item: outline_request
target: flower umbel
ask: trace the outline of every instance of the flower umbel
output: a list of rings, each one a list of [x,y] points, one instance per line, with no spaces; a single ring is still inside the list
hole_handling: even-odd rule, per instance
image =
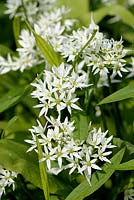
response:
[[[101,170],[101,168],[98,164],[98,161],[111,163],[108,158],[112,151],[106,151],[110,148],[114,148],[115,146],[111,144],[112,136],[106,138],[108,131],[102,132],[101,128],[98,129],[94,128],[88,132],[87,139],[82,141],[73,138],[73,132],[75,129],[74,122],[69,122],[67,116],[63,122],[60,121],[60,116],[56,119],[52,118],[54,117],[47,118],[49,124],[44,127],[40,126],[34,126],[34,129],[30,129],[33,139],[31,140],[24,140],[32,145],[28,151],[32,151],[33,149],[37,152],[37,147],[35,143],[35,137],[37,136],[41,145],[43,149],[43,156],[40,162],[45,161],[47,166],[48,172],[52,172],[56,174],[60,172],[65,169],[70,169],[69,174],[71,174],[75,171],[83,175],[85,175],[90,184],[91,175],[93,170]],[[53,161],[57,163],[57,167],[53,166]],[[63,164],[66,163],[68,164]]]
[[[13,190],[15,189],[15,183],[14,179],[17,177],[17,173],[15,173],[15,172],[4,169],[1,165],[0,168],[0,200],[2,196],[5,192],[5,188],[8,187],[12,186]]]

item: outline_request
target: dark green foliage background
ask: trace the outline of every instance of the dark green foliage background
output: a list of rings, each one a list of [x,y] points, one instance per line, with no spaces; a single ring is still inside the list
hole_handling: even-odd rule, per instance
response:
[[[30,92],[33,90],[30,84],[36,77],[37,73],[40,74],[44,68],[44,64],[42,64],[25,71],[22,73],[18,71],[16,72],[10,72],[7,74],[0,76],[0,160],[0,164],[7,169],[16,171],[20,174],[16,181],[16,190],[13,192],[11,188],[7,188],[6,195],[2,197],[2,200],[43,200],[44,198],[40,180],[39,169],[37,159],[37,155],[33,153],[25,153],[28,147],[23,140],[31,137],[28,130],[33,125],[37,123],[35,121],[38,116],[38,110],[32,107],[38,102],[30,97]],[[99,126],[109,130],[109,135],[113,134],[115,136],[114,143],[117,147],[114,151],[113,156],[123,147],[127,148],[123,158],[124,166],[121,165],[118,159],[112,170],[113,174],[111,173],[107,179],[99,189],[89,196],[88,189],[87,190],[87,195],[82,198],[86,200],[100,200],[105,198],[107,200],[118,200],[123,199],[123,190],[128,187],[134,187],[134,117],[134,83],[133,78],[127,80],[124,75],[121,82],[112,86],[111,91],[107,88],[102,88],[97,91],[93,88],[87,92],[86,99],[81,98],[80,104],[84,111],[83,113],[74,113],[71,119],[75,119],[77,128],[76,137],[82,138],[86,137],[86,132],[87,122],[90,121],[99,128]],[[59,5],[64,4],[72,8],[70,17],[74,17],[79,19],[81,25],[89,25],[91,13],[92,10],[94,21],[100,25],[100,31],[104,32],[108,38],[112,37],[119,40],[122,37],[124,41],[124,45],[129,51],[126,58],[127,62],[127,66],[131,66],[129,64],[131,56],[134,56],[134,7],[126,6],[126,1],[118,1],[118,4],[109,7],[105,5],[98,0],[56,0]],[[76,177],[76,175],[69,176],[67,172],[63,172],[57,176],[49,176],[49,180],[51,200],[66,200],[74,200],[76,195],[75,191],[72,190],[82,182],[83,186],[79,185],[80,189],[76,190],[78,196],[76,200],[82,200],[81,193],[81,189],[83,190],[87,187],[87,183],[83,182],[83,176]],[[5,6],[5,0],[0,0],[0,54],[6,57],[9,52],[15,55],[16,45],[13,30],[13,20],[9,20],[8,16],[4,14]],[[102,117],[95,117],[95,109],[92,105],[93,102],[100,105],[102,112]],[[114,16],[118,16],[120,20],[113,23],[109,23]],[[14,157],[17,162],[14,164]],[[120,154],[121,159],[124,154]],[[71,190],[75,193],[70,194]],[[113,93],[114,93],[113,96],[109,96]],[[40,119],[43,123],[43,118]],[[109,98],[103,99],[108,96]],[[126,163],[131,160],[131,162]]]

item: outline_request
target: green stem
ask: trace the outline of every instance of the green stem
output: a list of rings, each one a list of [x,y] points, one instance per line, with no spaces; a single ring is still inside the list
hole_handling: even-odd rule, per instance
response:
[[[121,119],[120,121],[118,116],[120,115],[117,111],[117,107],[116,103],[113,102],[112,104],[112,108],[113,112],[112,114],[115,124],[116,129],[116,133],[117,137],[119,137],[121,133],[122,126]],[[110,74],[108,74],[108,78],[109,88],[110,95],[111,94],[113,93],[112,89],[112,85],[110,77]]]
[[[104,115],[102,107],[100,105],[101,114],[101,118],[103,125],[104,130],[108,130],[107,123],[106,122],[105,115]]]
[[[97,31],[97,29],[95,30],[94,31],[92,35],[86,43],[79,52],[75,58],[73,66],[75,66],[79,57],[82,53],[84,49],[88,46],[95,36]]]
[[[91,81],[93,84],[95,88],[94,87],[96,94],[95,98],[96,97],[97,104],[101,99],[101,98],[100,94],[98,90],[97,83],[92,72],[92,69],[90,69],[89,75],[91,75]],[[105,117],[102,106],[98,106],[100,107],[101,115],[101,119],[103,126],[104,130],[107,130],[108,129]]]
[[[36,137],[36,141],[38,152],[39,167],[41,180],[43,193],[44,193],[45,200],[50,200],[50,198],[49,186],[47,174],[46,164],[44,162],[40,162],[41,158],[42,160],[43,154],[42,149],[38,139],[38,137]]]
[[[25,17],[26,20],[29,21],[28,19],[27,12],[24,2],[24,0],[21,0],[22,5]]]

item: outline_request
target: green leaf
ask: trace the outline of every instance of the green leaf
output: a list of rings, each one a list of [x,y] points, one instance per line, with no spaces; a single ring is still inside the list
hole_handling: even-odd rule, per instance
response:
[[[123,157],[125,151],[124,147],[123,149],[119,151],[116,155],[113,156],[111,160],[111,164],[104,164],[102,168],[102,171],[98,171],[93,174],[92,176],[91,183],[91,187],[88,182],[89,181],[84,181],[73,190],[68,196],[65,200],[82,200],[86,197],[90,195],[100,188],[111,176],[114,172],[113,166],[114,166],[118,165],[121,161]]]
[[[1,139],[0,142],[0,165],[9,170],[14,171],[23,175],[24,178],[32,183],[36,186],[41,188],[41,183],[39,170],[38,165],[38,161],[37,156],[35,152],[29,153],[26,152],[28,148],[26,145],[21,144],[14,141],[3,139]]]
[[[39,163],[37,154],[33,151],[34,152],[25,152],[28,150],[28,146],[24,144],[21,144],[15,141],[6,139],[1,139],[0,142],[0,165],[4,167],[4,168],[15,172],[22,175],[26,180],[30,182],[37,187],[41,188],[42,189],[41,179],[40,176]],[[55,176],[50,175],[48,174],[49,183],[51,187],[50,188],[51,195],[58,192],[58,190],[62,190],[66,187],[65,183],[61,180],[60,180]]]
[[[15,116],[8,121],[0,121],[0,129],[4,131],[1,132],[1,139],[13,139],[17,142],[23,144],[27,144],[23,141],[29,136],[27,136],[28,132],[28,129],[31,128],[31,122],[28,121],[25,117],[19,116]]]
[[[6,14],[4,13],[6,9],[5,4],[4,2],[0,2],[0,18],[1,18]]]
[[[50,200],[58,200],[60,199],[56,196],[50,196]]]
[[[61,7],[61,5],[66,5],[64,6],[71,9],[68,15],[70,15],[68,16],[74,19],[75,18],[81,19],[80,20],[84,25],[88,25],[90,21],[89,12],[89,0],[70,0],[72,1],[68,0],[57,0],[57,4]]]
[[[37,45],[48,62],[49,64],[53,66],[53,65],[58,66],[61,64],[62,60],[58,53],[54,51],[54,50],[51,44],[35,32],[29,24],[30,23],[26,22],[27,25],[29,29],[30,29],[34,36],[36,40]]]
[[[76,139],[80,139],[81,141],[86,139],[88,134],[88,121],[87,116],[83,115],[79,113],[76,114],[72,116],[72,120],[76,121],[75,122],[75,125],[76,129],[73,134],[74,138]]]
[[[119,101],[130,98],[134,98],[134,83],[132,83],[127,86],[119,90],[107,97],[102,100],[98,105],[100,105],[113,102]]]
[[[45,57],[46,59],[49,63],[49,64],[53,66],[53,65],[58,66],[62,63],[61,62],[60,60],[61,60],[57,53],[54,51],[52,46],[40,36],[35,33],[34,35],[36,40],[36,42],[39,48]]]
[[[125,162],[121,164],[114,167],[115,170],[134,170],[134,159],[132,160],[127,161],[129,162]]]
[[[4,137],[8,132],[8,129],[10,132],[10,129],[15,122],[17,121],[18,117],[19,116],[15,116],[10,120],[9,121],[6,126],[3,133]]]
[[[134,154],[134,145],[131,143],[124,140],[119,139],[121,138],[115,138],[114,136],[113,141],[114,145],[115,145],[119,148],[127,147],[126,148],[127,152],[128,150],[129,155]]]
[[[9,48],[8,47],[1,44],[0,45],[0,55],[4,57],[7,56],[8,52],[9,53],[12,55],[16,54]]]
[[[122,22],[132,27],[133,29],[134,27],[134,15],[128,10],[123,6],[116,4],[111,5],[106,7],[103,7],[99,9],[93,13],[93,17],[96,23],[99,23],[105,16],[109,15],[114,16],[118,16],[121,21],[122,19]]]
[[[15,116],[8,121],[0,121],[0,129],[3,130],[1,137],[3,139],[16,139],[14,140],[18,142],[18,141],[22,143],[23,142],[24,144],[24,140],[27,138],[27,133],[29,128],[31,128],[31,122],[29,122],[25,117],[18,115],[20,116]]]
[[[6,94],[1,98],[0,99],[0,113],[15,105],[16,104],[23,98],[29,94],[31,90],[31,86],[21,87],[23,86],[19,87],[21,86],[17,86],[12,89]]]
[[[16,44],[16,45],[18,48],[21,47],[21,46],[18,41],[20,33],[20,18],[18,17],[14,17],[13,22],[13,31]]]
[[[123,38],[124,39],[131,43],[133,43],[134,41],[134,30],[133,32],[129,30],[130,31],[125,31],[121,33],[121,34]],[[127,54],[128,56],[129,51]],[[133,53],[134,55],[134,50]]]
[[[43,156],[43,154],[40,143],[39,142],[37,137],[36,136],[36,141],[37,145],[38,153],[39,166],[41,179],[42,187],[44,194],[45,200],[49,200],[50,199],[49,194],[49,187],[47,175],[46,170],[46,166],[44,162],[40,162],[40,161]]]

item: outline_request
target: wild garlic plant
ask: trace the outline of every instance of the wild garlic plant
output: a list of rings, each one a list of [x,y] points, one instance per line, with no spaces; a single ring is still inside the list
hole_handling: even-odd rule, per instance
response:
[[[64,62],[58,67],[52,67],[52,71],[45,70],[43,80],[39,79],[37,82],[32,84],[37,89],[32,92],[32,97],[39,99],[39,104],[35,106],[41,108],[39,115],[39,117],[43,115],[47,121],[44,128],[38,120],[38,127],[35,126],[30,130],[32,135],[32,140],[25,140],[32,145],[28,151],[34,150],[37,151],[36,136],[39,138],[40,143],[43,148],[43,157],[40,161],[46,161],[48,170],[57,174],[59,172],[67,168],[71,168],[70,173],[72,173],[75,169],[81,174],[85,174],[89,183],[91,176],[91,168],[101,170],[101,169],[97,164],[98,161],[110,162],[107,156],[112,153],[111,148],[116,147],[111,144],[112,136],[106,138],[107,132],[109,131],[103,132],[100,127],[98,131],[96,128],[91,129],[89,126],[87,138],[81,141],[80,139],[74,139],[73,131],[75,130],[74,121],[69,121],[69,120],[74,109],[77,110],[81,110],[78,104],[78,99],[75,93],[76,89],[79,88],[81,89],[87,87],[86,73],[80,75],[74,71],[73,66],[67,65],[66,67]],[[53,169],[53,161],[58,162],[58,167]],[[53,112],[54,109],[56,117],[49,115],[49,112]],[[62,113],[66,111],[65,119],[62,119]],[[66,160],[68,164],[63,165],[63,160]]]
[[[65,169],[70,175],[79,173],[83,178],[83,174],[91,187],[92,185],[92,174],[96,171],[103,171],[102,163],[111,164],[110,160],[113,148],[116,147],[112,142],[113,136],[108,133],[108,130],[103,130],[104,128],[94,125],[89,119],[85,125],[84,129],[85,133],[79,133],[78,127],[79,123],[76,119],[75,115],[85,116],[85,107],[84,105],[87,92],[94,87],[96,92],[101,87],[110,87],[112,83],[121,82],[124,73],[128,79],[134,76],[134,58],[132,58],[131,67],[126,67],[126,62],[125,57],[127,53],[123,46],[123,42],[122,38],[118,41],[114,40],[113,38],[109,39],[99,30],[99,26],[94,23],[93,18],[87,27],[82,26],[77,28],[75,26],[78,21],[67,17],[69,10],[64,7],[56,8],[56,0],[38,0],[37,2],[25,0],[7,0],[6,6],[7,8],[5,13],[11,18],[19,18],[23,24],[28,24],[21,29],[18,41],[18,45],[16,51],[16,55],[8,54],[7,57],[0,56],[0,75],[5,74],[11,71],[19,71],[23,72],[32,68],[40,64],[44,65],[42,73],[37,75],[37,78],[30,84],[34,88],[31,94],[32,99],[37,99],[37,104],[33,106],[38,109],[37,125],[32,126],[29,130],[31,136],[26,138],[25,141],[29,146],[27,153],[33,151],[39,154],[38,141],[41,147],[42,152],[42,156],[38,163],[45,163],[47,172],[51,174],[57,175]],[[1,167],[0,178],[0,198],[5,191],[5,188],[12,185],[14,190],[14,181],[13,179],[17,177],[17,173],[6,170]],[[91,104],[94,108],[96,116],[101,116],[102,112],[99,106],[95,104]],[[125,195],[125,199],[129,199],[133,195],[133,191],[129,191],[132,195]],[[47,43],[48,49],[42,50]],[[60,60],[55,61],[55,57]]]
[[[92,169],[102,170],[97,164],[99,160],[105,162],[110,162],[107,157],[113,152],[108,150],[116,146],[111,144],[112,136],[106,138],[107,132],[109,131],[104,132],[95,128],[88,131],[87,139],[81,141],[79,138],[74,139],[75,135],[72,133],[75,130],[74,121],[69,121],[73,110],[82,110],[79,105],[78,99],[76,92],[78,89],[82,90],[83,88],[90,87],[88,79],[89,72],[89,68],[92,68],[91,73],[95,74],[100,72],[100,74],[104,72],[109,73],[108,68],[105,67],[101,69],[100,66],[96,66],[96,73],[89,58],[95,52],[101,53],[99,51],[102,46],[97,43],[102,35],[99,31],[99,27],[92,22],[88,28],[84,28],[81,30],[73,31],[71,36],[67,34],[60,37],[62,38],[60,46],[61,50],[57,50],[62,56],[66,58],[66,62],[62,62],[59,66],[48,66],[44,71],[42,80],[37,78],[36,83],[31,84],[36,88],[31,94],[33,98],[37,98],[40,102],[35,107],[40,109],[39,117],[43,116],[47,120],[46,124],[42,127],[41,123],[38,120],[38,126],[30,129],[32,136],[32,140],[25,140],[32,145],[28,151],[35,149],[37,152],[36,137],[38,137],[40,143],[43,148],[43,158],[39,161],[46,161],[48,171],[57,174],[64,169],[71,168],[69,173],[71,174],[75,169],[81,174],[85,174],[86,178],[90,182]],[[120,45],[118,50],[114,47],[113,42],[116,46],[116,41],[107,41],[105,46],[109,48],[109,53],[113,53],[115,62],[125,62],[123,59],[120,61],[120,56],[123,57],[124,51],[122,51],[122,41],[119,42]],[[113,64],[113,73],[119,73],[120,76],[122,71],[126,71],[124,67],[124,63],[119,63],[120,67],[116,71]],[[57,168],[53,166],[53,162],[57,162]],[[55,114],[52,116],[48,113],[53,113],[54,110]],[[86,66],[86,70],[82,69],[85,64]],[[65,114],[65,119],[61,116]],[[118,55],[118,51],[122,53]],[[68,164],[63,165],[64,162]],[[107,44],[109,42],[109,47]],[[89,57],[89,52],[91,52]]]

